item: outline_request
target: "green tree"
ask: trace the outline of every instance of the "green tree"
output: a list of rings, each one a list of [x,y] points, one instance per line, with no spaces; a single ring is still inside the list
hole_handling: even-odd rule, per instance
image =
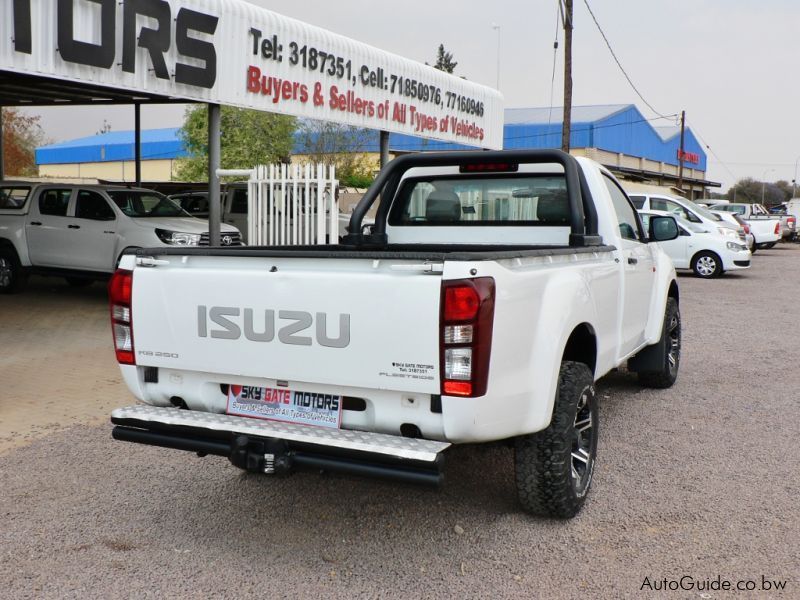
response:
[[[234,169],[250,168],[256,165],[280,162],[288,162],[293,146],[296,127],[296,118],[259,111],[222,106],[221,111],[221,153],[220,162],[221,168]],[[180,135],[190,156],[179,162],[177,174],[178,179],[185,181],[205,181],[208,177],[208,150],[207,146],[208,136],[207,105],[194,105],[187,109]]]
[[[727,199],[731,201],[750,203],[762,203],[762,195],[764,206],[771,206],[779,204],[786,201],[791,195],[791,186],[785,181],[779,181],[775,183],[764,182],[748,177],[739,180],[728,192]]]
[[[434,68],[448,73],[453,74],[458,63],[453,61],[453,54],[449,52],[446,52],[444,45],[440,43],[438,50],[436,63],[434,64]]]
[[[298,129],[298,140],[310,162],[335,166],[337,178],[343,186],[358,187],[367,187],[373,182],[375,166],[367,153],[368,143],[374,138],[375,133],[365,129],[324,121],[306,119],[301,122]]]
[[[37,172],[35,161],[35,149],[44,143],[44,136],[39,123],[40,117],[27,115],[14,108],[2,108],[2,128],[4,156],[4,171],[7,176],[35,176]]]

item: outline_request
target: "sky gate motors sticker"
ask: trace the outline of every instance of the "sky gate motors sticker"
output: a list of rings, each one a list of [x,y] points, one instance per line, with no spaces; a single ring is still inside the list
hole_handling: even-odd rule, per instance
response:
[[[336,395],[313,393],[283,389],[266,388],[232,385],[229,388],[226,414],[331,428],[339,428],[341,421],[341,397]]]

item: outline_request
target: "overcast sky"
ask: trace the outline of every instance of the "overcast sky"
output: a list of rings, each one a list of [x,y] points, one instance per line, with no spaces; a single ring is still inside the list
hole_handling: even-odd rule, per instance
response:
[[[664,116],[687,110],[687,122],[705,145],[710,145],[708,178],[723,183],[723,190],[740,177],[793,180],[800,142],[793,139],[800,129],[800,92],[797,73],[800,68],[800,2],[793,0],[588,0],[626,72],[649,104]],[[361,0],[304,0],[252,0],[256,4],[415,60],[433,62],[440,42],[453,53],[458,65],[456,74],[494,87],[497,79],[497,36],[491,23],[500,24],[500,87],[509,108],[550,106],[557,0],[405,0],[395,4]],[[584,0],[575,0],[574,65],[574,105],[635,103],[647,118],[657,117],[631,88],[612,57],[587,10]],[[133,129],[133,107],[107,107],[103,109],[65,108],[39,110],[46,135],[55,141],[95,134],[106,118],[114,130]],[[178,126],[182,123],[183,107],[143,107],[144,128]],[[559,48],[553,104],[562,105],[563,59]],[[674,124],[674,120],[658,120],[654,124]]]

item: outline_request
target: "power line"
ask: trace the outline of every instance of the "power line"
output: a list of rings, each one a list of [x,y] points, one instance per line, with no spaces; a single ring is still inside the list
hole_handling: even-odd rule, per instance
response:
[[[644,97],[635,85],[621,64],[607,37],[588,3],[588,0],[584,0],[587,9],[605,42],[614,60],[632,88],[645,105],[654,113],[663,118],[667,118],[654,108]]]
[[[735,179],[739,179],[727,165],[724,161],[723,162],[701,135],[697,129],[691,124],[691,129],[692,131],[700,141],[716,160],[720,164],[724,167],[727,172]]]

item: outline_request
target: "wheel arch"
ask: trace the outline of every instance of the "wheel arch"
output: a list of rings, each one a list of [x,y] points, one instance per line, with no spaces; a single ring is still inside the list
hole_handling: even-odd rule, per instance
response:
[[[16,248],[12,241],[6,238],[0,238],[0,250],[11,250],[18,261],[20,258]]]
[[[597,358],[597,337],[594,329],[591,324],[584,322],[575,327],[568,338],[562,356],[562,361],[572,361],[586,364],[594,375],[596,374]]]
[[[669,298],[674,298],[679,305],[680,303],[680,297],[679,288],[676,280],[673,279],[670,283],[667,296]]]

